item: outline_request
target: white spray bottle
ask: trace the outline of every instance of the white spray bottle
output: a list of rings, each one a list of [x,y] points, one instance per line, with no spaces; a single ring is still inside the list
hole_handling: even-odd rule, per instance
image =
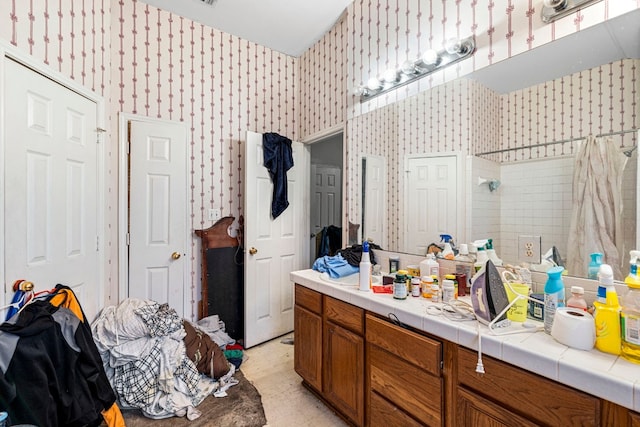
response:
[[[359,264],[359,291],[370,291],[371,287],[371,275],[372,265],[370,261],[369,247],[369,243],[365,240],[362,245],[362,253],[361,260]]]

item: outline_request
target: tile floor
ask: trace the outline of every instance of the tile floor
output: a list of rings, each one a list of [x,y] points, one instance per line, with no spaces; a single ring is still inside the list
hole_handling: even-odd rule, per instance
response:
[[[301,378],[294,370],[294,345],[286,343],[294,339],[292,333],[254,347],[245,351],[246,358],[241,365],[241,369],[247,379],[252,382],[261,395],[267,421],[269,427],[307,426],[320,427],[341,427],[347,425],[301,384]]]

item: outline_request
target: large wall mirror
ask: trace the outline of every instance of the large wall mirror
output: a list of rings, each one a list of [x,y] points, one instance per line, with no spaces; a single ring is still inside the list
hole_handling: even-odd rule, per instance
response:
[[[563,38],[411,97],[354,118],[348,122],[348,179],[355,183],[347,196],[349,222],[362,225],[360,238],[367,238],[367,227],[374,226],[386,250],[423,255],[428,244],[440,241],[439,234],[451,234],[457,243],[467,243],[479,239],[492,238],[499,256],[507,263],[518,264],[522,261],[520,243],[523,236],[540,237],[542,255],[554,246],[565,261],[569,258],[574,203],[573,176],[580,147],[593,136],[599,144],[612,144],[616,149],[616,162],[609,165],[613,172],[620,172],[620,197],[623,207],[618,235],[620,251],[617,280],[627,274],[628,251],[640,245],[636,227],[638,208],[638,129],[640,125],[640,9]],[[383,197],[376,191],[376,200],[383,200],[386,208],[369,214],[366,184],[364,166],[384,157]],[[567,269],[570,275],[586,277],[589,255],[579,251],[580,262]],[[575,232],[589,237],[595,230],[581,229]]]

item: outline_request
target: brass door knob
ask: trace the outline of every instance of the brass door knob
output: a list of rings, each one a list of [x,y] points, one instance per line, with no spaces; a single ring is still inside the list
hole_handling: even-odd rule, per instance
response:
[[[180,258],[181,256],[182,255],[178,252],[174,252],[173,254],[172,252],[171,258],[174,260],[176,260]]]
[[[249,252],[251,255],[255,255],[258,251],[255,247],[251,247],[249,251]]]

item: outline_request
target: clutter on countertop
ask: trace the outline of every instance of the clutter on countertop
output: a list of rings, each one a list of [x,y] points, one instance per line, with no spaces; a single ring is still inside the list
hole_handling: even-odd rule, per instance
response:
[[[345,260],[340,252],[336,256],[326,256],[316,259],[312,267],[313,269],[322,273],[327,273],[333,279],[348,276],[359,272],[359,268],[351,264]]]

